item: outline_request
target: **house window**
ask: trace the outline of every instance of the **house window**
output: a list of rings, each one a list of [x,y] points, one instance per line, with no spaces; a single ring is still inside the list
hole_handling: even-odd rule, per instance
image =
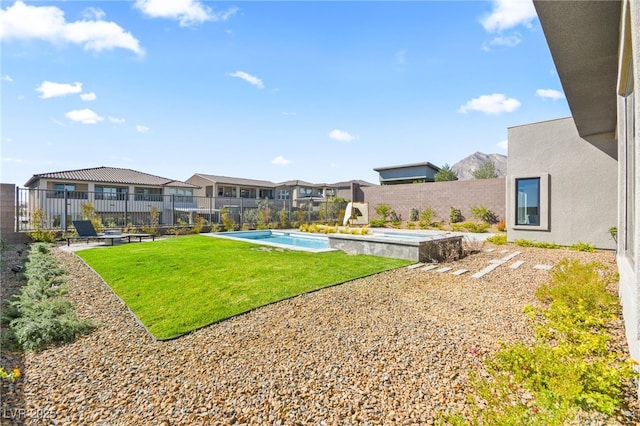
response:
[[[254,188],[242,188],[241,186],[240,191],[240,197],[243,198],[251,198],[255,199],[256,197],[256,189]]]
[[[193,203],[193,189],[173,188],[169,188],[169,194],[174,196],[173,198],[175,202],[189,203]]]
[[[287,189],[279,189],[278,192],[277,199],[282,200],[289,200],[290,198],[290,191]]]
[[[259,198],[262,199],[273,199],[273,190],[269,189],[270,190],[264,189],[260,189],[259,192]]]
[[[235,198],[237,193],[236,191],[236,187],[226,186],[219,186],[218,189],[218,196],[221,197],[230,197]]]
[[[300,187],[299,192],[299,196],[300,198],[305,197],[309,197],[313,196],[313,188],[309,187]]]
[[[88,199],[88,194],[84,191],[76,191],[76,184],[60,183],[54,183],[54,192],[47,192],[47,198],[64,198],[66,193],[67,198],[72,199]]]
[[[525,225],[540,226],[540,177],[535,178],[526,178],[516,179],[516,225]]]
[[[124,200],[126,196],[127,191],[127,187],[113,187],[101,186],[95,185],[95,200]]]
[[[148,201],[157,202],[162,201],[163,197],[161,188],[149,188],[137,187],[134,188],[135,196],[135,201]]]

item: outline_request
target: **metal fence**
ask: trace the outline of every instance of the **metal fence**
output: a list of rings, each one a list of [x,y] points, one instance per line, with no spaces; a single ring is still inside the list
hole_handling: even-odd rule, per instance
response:
[[[96,218],[107,228],[123,228],[129,226],[148,226],[155,224],[162,226],[188,226],[202,220],[207,224],[220,224],[224,215],[234,221],[238,228],[277,227],[296,226],[300,223],[311,223],[318,222],[329,223],[342,222],[347,202],[333,202],[327,199],[311,198],[291,200],[191,196],[152,194],[110,193],[87,191],[65,191],[23,188],[16,188],[16,231],[32,231],[37,226],[47,229],[68,230],[74,220]]]

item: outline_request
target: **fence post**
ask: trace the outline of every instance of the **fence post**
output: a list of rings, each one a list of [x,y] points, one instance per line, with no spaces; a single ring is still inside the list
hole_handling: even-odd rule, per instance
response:
[[[64,188],[64,195],[63,199],[64,201],[64,215],[61,222],[62,222],[62,226],[66,232],[67,230],[67,225],[68,205],[68,189]]]
[[[128,215],[128,211],[129,195],[128,189],[125,193],[125,199],[124,218],[124,222],[123,226],[126,227],[127,227],[128,223],[127,219]]]
[[[14,201],[15,209],[15,232],[19,232],[20,230],[19,226],[20,220],[20,191],[19,187],[16,186],[16,192]]]
[[[171,194],[172,215],[172,225],[176,226],[175,225],[176,223],[175,204],[175,194]]]

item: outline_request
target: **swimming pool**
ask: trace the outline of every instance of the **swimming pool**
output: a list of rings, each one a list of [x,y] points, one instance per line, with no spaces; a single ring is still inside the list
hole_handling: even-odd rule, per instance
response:
[[[266,245],[297,250],[312,251],[327,251],[332,250],[329,246],[329,241],[326,236],[318,235],[311,235],[293,232],[264,230],[266,231],[240,231],[209,234],[212,236],[224,238],[248,241]]]

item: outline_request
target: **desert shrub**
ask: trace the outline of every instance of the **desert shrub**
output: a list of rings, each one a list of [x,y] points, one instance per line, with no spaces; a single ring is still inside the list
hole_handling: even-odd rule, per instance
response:
[[[523,239],[518,239],[514,241],[514,245],[515,244],[522,247],[531,247],[551,249],[557,249],[562,247],[554,242],[541,242]]]
[[[418,221],[419,219],[420,212],[418,209],[412,208],[410,211],[410,213],[409,220],[413,222]]]
[[[81,204],[81,209],[82,215],[85,220],[89,220],[92,224],[97,233],[101,233],[104,229],[104,226],[102,221],[95,211],[94,205],[90,202],[85,202]]]
[[[416,227],[416,223],[414,222],[407,222],[406,224],[406,228],[409,229],[414,229]]]
[[[419,225],[421,229],[425,229],[433,224],[433,219],[435,215],[435,211],[431,208],[427,208],[421,212],[419,218]]]
[[[370,222],[370,226],[373,227],[385,227],[386,223],[387,222],[383,219],[371,219]]]
[[[569,247],[570,250],[586,252],[594,252],[595,250],[595,245],[588,243],[580,241],[576,242],[578,243],[575,243]]]
[[[461,210],[453,207],[450,207],[449,218],[449,222],[453,224],[454,223],[458,223],[464,221],[464,218],[461,212]]]
[[[551,271],[551,280],[536,291],[536,297],[545,305],[536,307],[529,306],[524,310],[534,324],[536,340],[531,343],[518,342],[504,345],[486,361],[487,376],[471,375],[470,414],[463,416],[458,414],[445,418],[451,424],[470,424],[475,425],[504,424],[559,425],[572,424],[577,410],[596,411],[611,416],[625,407],[624,384],[639,376],[634,370],[634,362],[619,349],[611,344],[610,323],[618,318],[619,306],[616,296],[608,290],[608,282],[615,280],[615,276],[598,263],[583,264],[575,260],[564,259]]]
[[[464,222],[451,224],[452,230],[458,232],[483,233],[487,231],[490,225],[486,223],[477,223],[475,222],[468,221]]]
[[[481,205],[479,206],[471,206],[472,216],[477,220],[482,221],[489,224],[495,224],[498,220],[494,212],[488,209],[486,206]]]
[[[499,232],[503,232],[506,231],[506,221],[503,219],[498,222],[496,227]]]
[[[235,230],[237,225],[231,214],[231,212],[226,208],[222,208],[220,211],[221,218],[223,223],[224,230],[227,231],[231,231]]]
[[[486,238],[486,241],[497,245],[503,245],[507,243],[507,237],[504,233],[499,235],[494,235],[490,237]]]
[[[287,210],[286,209],[282,209],[279,213],[279,219],[280,227],[284,229],[290,228],[291,224],[289,220],[289,214]]]
[[[51,243],[55,241],[57,234],[55,230],[48,229],[46,216],[45,212],[41,209],[36,209],[32,215],[31,220],[32,227],[35,231],[27,232],[32,241],[36,242]]]
[[[380,204],[375,207],[376,214],[379,216],[386,222],[388,218],[391,214],[393,210],[389,204],[383,203],[384,204]]]
[[[18,294],[9,302],[10,308],[4,315],[3,320],[8,322],[10,335],[24,351],[39,351],[50,345],[65,342],[70,342],[94,329],[95,325],[89,321],[78,319],[69,300],[63,297],[66,292],[65,271],[59,266],[57,261],[50,252],[48,246],[40,244],[34,244],[29,253],[25,267],[25,276],[27,281]]]

